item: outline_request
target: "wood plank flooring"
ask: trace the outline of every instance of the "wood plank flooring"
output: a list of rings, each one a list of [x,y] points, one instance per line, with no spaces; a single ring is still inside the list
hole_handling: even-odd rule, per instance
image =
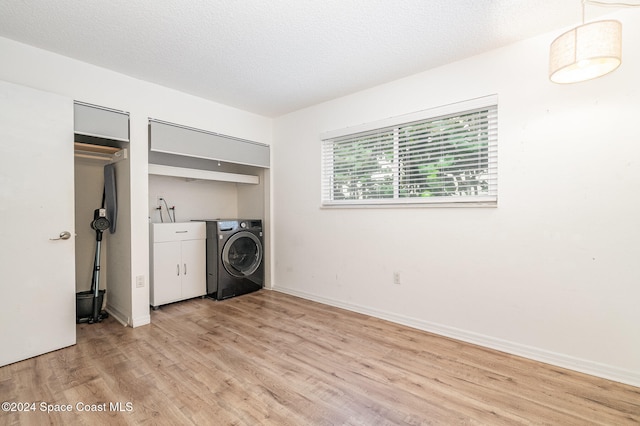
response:
[[[206,299],[196,299],[165,306],[152,313],[152,325],[127,329],[110,318],[102,323],[78,325],[78,345],[0,368],[0,400],[28,404],[36,411],[0,413],[0,425],[82,424],[219,425],[452,425],[464,424],[503,425],[533,424],[558,425],[617,425],[640,424],[640,389],[475,346],[362,315],[271,291],[265,290],[220,302]],[[72,412],[41,412],[49,405],[58,410],[70,403]]]

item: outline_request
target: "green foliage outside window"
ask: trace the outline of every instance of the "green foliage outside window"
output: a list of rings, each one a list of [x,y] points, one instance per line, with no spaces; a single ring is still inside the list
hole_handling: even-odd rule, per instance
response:
[[[489,195],[489,121],[486,109],[423,122],[411,123],[364,136],[333,141],[333,174],[331,193],[333,200],[357,200],[418,197],[447,197]]]

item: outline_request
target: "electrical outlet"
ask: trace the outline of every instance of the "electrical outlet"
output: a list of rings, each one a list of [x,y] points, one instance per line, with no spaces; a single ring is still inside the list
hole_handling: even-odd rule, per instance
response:
[[[399,271],[394,271],[393,276],[393,283],[397,285],[399,285],[401,284],[401,280],[400,273]]]
[[[143,288],[145,284],[145,279],[144,275],[139,275],[137,276],[136,277],[136,288]]]

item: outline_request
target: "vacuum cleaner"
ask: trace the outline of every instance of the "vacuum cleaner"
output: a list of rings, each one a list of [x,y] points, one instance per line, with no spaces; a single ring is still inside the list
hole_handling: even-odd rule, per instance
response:
[[[101,208],[95,210],[93,219],[90,225],[92,229],[96,231],[96,246],[92,279],[91,290],[76,293],[76,323],[97,323],[108,317],[108,313],[102,310],[103,298],[106,290],[99,290],[100,270],[101,244],[104,231],[109,230],[112,234],[116,232],[117,212],[116,181],[115,176],[115,164],[111,163],[104,166],[104,187]]]
[[[76,302],[76,323],[97,323],[108,317],[107,311],[101,311],[103,298],[105,290],[99,290],[101,244],[104,231],[110,228],[110,223],[106,216],[106,209],[101,208],[94,211],[94,218],[91,224],[91,228],[96,231],[96,246],[93,273],[91,287],[91,291],[77,293]]]

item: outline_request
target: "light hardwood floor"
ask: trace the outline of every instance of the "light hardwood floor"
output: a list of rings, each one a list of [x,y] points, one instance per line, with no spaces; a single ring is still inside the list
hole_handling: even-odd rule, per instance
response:
[[[111,318],[102,323],[78,325],[78,345],[0,368],[0,400],[35,404],[35,412],[0,412],[0,424],[74,424],[323,425],[482,424],[619,425],[640,423],[640,389],[475,346],[373,318],[272,291],[265,290],[220,302],[198,299],[168,305],[152,313],[152,324],[134,329],[123,327]],[[71,413],[42,413],[43,404],[71,405]],[[81,412],[82,404],[107,409],[101,412]],[[118,402],[122,411],[113,410]]]

